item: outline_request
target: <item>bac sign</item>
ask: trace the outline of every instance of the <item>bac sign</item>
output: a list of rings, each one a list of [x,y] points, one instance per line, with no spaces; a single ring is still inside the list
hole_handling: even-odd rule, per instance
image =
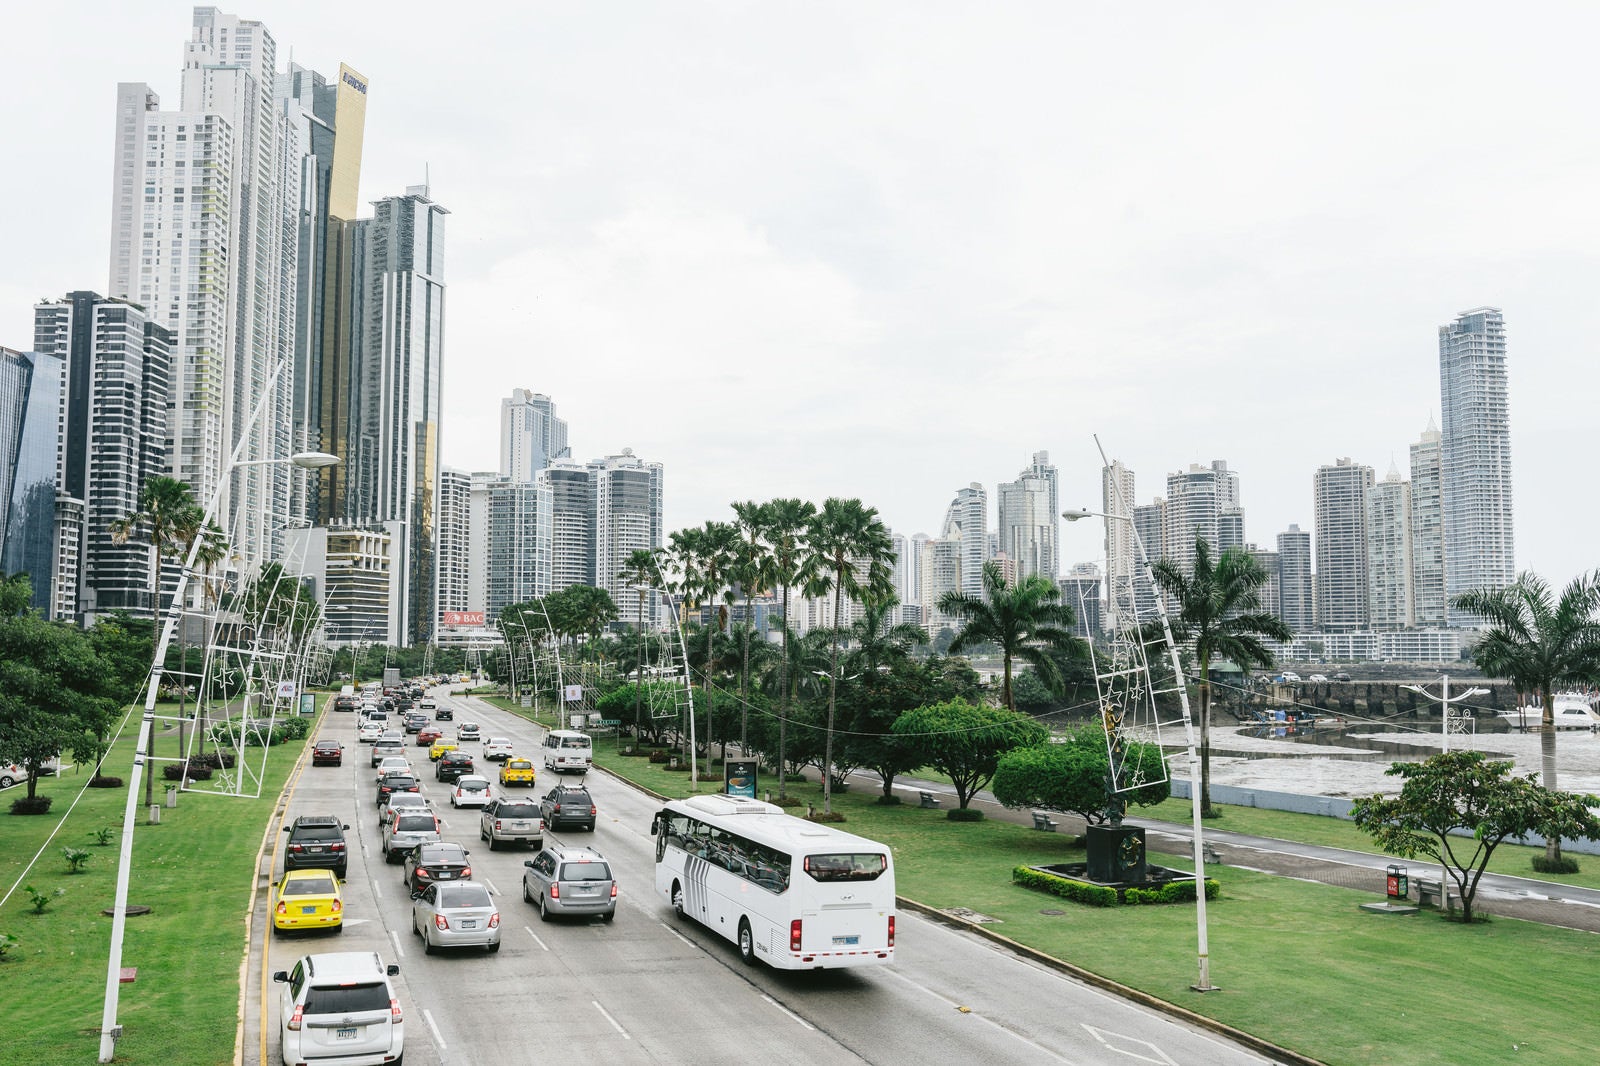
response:
[[[486,611],[443,611],[441,615],[441,624],[448,626],[483,626],[485,622]]]

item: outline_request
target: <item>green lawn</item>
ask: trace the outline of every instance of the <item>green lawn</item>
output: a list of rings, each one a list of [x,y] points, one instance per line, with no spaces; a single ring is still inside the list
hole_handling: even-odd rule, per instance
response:
[[[246,941],[248,907],[262,835],[304,740],[272,748],[261,799],[182,794],[175,809],[163,808],[161,825],[147,825],[142,797],[135,834],[129,903],[151,906],[153,912],[127,919],[122,965],[137,968],[137,981],[121,986],[119,1016],[125,1035],[117,1046],[117,1061],[182,1066],[232,1063],[238,1010],[240,964]],[[87,768],[41,782],[40,792],[55,797],[49,815],[10,816],[9,804],[22,790],[8,790],[0,807],[0,895],[19,879],[44,893],[66,890],[39,915],[21,888],[0,909],[0,930],[20,939],[0,971],[0,988],[8,989],[4,1060],[36,1066],[75,1065],[96,1061],[112,918],[99,913],[113,904],[126,789],[88,789],[70,815],[66,812],[90,774]],[[104,763],[107,774],[129,776],[138,718]],[[92,856],[82,874],[67,875],[62,846],[85,848]],[[62,829],[25,877],[24,868],[58,824]],[[96,846],[92,835],[103,826],[116,829],[111,846]],[[157,736],[157,754],[176,754],[176,737]],[[168,783],[157,777],[155,795],[160,802]]]
[[[988,928],[1071,963],[1337,1066],[1375,1063],[1465,1066],[1508,1061],[1589,1066],[1600,1029],[1586,1005],[1600,980],[1600,945],[1595,936],[1502,918],[1465,927],[1430,914],[1401,918],[1372,915],[1358,909],[1376,895],[1222,867],[1212,871],[1222,882],[1222,897],[1207,908],[1212,980],[1223,990],[1201,996],[1188,987],[1197,977],[1197,930],[1192,906],[1093,909],[1012,885],[1009,874],[1014,865],[1083,860],[1071,837],[1000,822],[956,823],[915,805],[879,806],[876,788],[854,789],[833,796],[849,830],[889,843],[895,855],[899,893],[938,908],[964,907],[1001,920]],[[614,754],[614,747],[597,744],[596,762],[667,795],[687,794],[687,775]],[[1226,828],[1315,839],[1307,827],[1355,829],[1335,820],[1286,815],[1286,822],[1253,821],[1272,812],[1227,808]],[[820,804],[818,785],[790,785],[790,793]],[[1157,856],[1162,865],[1192,868],[1179,856]],[[1316,841],[1359,847],[1356,836]]]

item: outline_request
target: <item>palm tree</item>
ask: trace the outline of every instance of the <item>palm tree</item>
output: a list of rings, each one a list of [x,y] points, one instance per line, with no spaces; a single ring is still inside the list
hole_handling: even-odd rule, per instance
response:
[[[153,615],[159,619],[164,570],[163,561],[191,538],[200,525],[204,513],[196,506],[190,485],[177,479],[165,476],[156,476],[148,479],[140,490],[136,510],[109,524],[114,543],[123,544],[142,530],[146,530],[155,558],[156,592],[153,601]]]
[[[619,576],[638,592],[637,628],[639,661],[636,673],[636,682],[634,724],[636,739],[638,734],[642,704],[642,690],[645,653],[644,620],[646,596],[659,579],[659,571],[655,549],[635,549],[630,554]]]
[[[1201,773],[1201,816],[1217,817],[1209,797],[1210,714],[1211,696],[1209,673],[1213,659],[1226,657],[1248,674],[1251,670],[1271,668],[1275,658],[1259,638],[1287,641],[1293,636],[1285,622],[1262,609],[1259,589],[1268,577],[1256,558],[1241,548],[1227,548],[1214,563],[1210,545],[1203,537],[1197,537],[1192,571],[1187,574],[1174,561],[1162,559],[1152,567],[1157,587],[1177,603],[1177,612],[1171,621],[1175,640],[1192,642],[1199,672],[1198,691]]]
[[[853,645],[846,662],[846,669],[863,675],[869,687],[881,669],[898,667],[909,659],[912,648],[928,645],[929,637],[920,625],[906,622],[890,623],[891,611],[898,603],[898,598],[891,595],[886,598],[864,603],[862,617],[847,627],[846,638]]]
[[[783,626],[782,657],[778,689],[780,701],[778,748],[779,798],[785,798],[787,773],[785,768],[788,719],[792,703],[790,595],[795,586],[803,586],[809,578],[810,562],[806,552],[805,533],[816,514],[815,504],[795,498],[777,498],[763,506],[761,538],[769,549],[769,582],[781,590],[781,622]]]
[[[748,710],[751,655],[748,641],[754,628],[751,604],[754,596],[766,592],[770,586],[773,568],[770,554],[762,541],[762,533],[767,523],[770,506],[749,501],[732,505],[737,519],[735,524],[740,537],[732,573],[743,594],[746,611],[741,636],[742,640],[740,678],[741,723],[740,746],[741,758],[748,758]]]
[[[823,595],[832,592],[834,600],[832,653],[830,657],[829,696],[823,771],[824,813],[831,813],[832,757],[843,602],[846,596],[858,601],[881,600],[893,595],[891,567],[894,554],[891,539],[875,508],[865,506],[859,499],[828,498],[806,531],[806,549],[812,564],[814,594]]]
[[[1591,684],[1600,679],[1600,571],[1576,577],[1553,603],[1550,585],[1535,573],[1524,572],[1507,588],[1473,590],[1454,597],[1453,606],[1481,617],[1488,625],[1472,655],[1487,675],[1510,680],[1520,693],[1534,694],[1541,704],[1541,785],[1550,790],[1557,788],[1556,741],[1553,717],[1554,695],[1560,686]],[[1546,863],[1561,866],[1560,839],[1547,840]]]
[[[714,660],[713,640],[721,628],[722,619],[715,599],[728,587],[739,533],[732,524],[708,521],[701,528],[676,531],[669,538],[675,562],[682,575],[677,588],[685,610],[694,610],[702,600],[707,606],[706,644],[703,683],[708,707],[711,706],[711,667]]]
[[[1009,585],[999,564],[992,561],[985,563],[982,577],[984,594],[980,599],[950,589],[939,598],[938,610],[965,622],[948,649],[951,655],[984,643],[999,646],[1003,661],[1002,703],[1009,710],[1016,710],[1012,683],[1014,659],[1019,658],[1030,664],[1041,681],[1053,691],[1061,689],[1061,674],[1049,650],[1068,652],[1077,640],[1070,630],[1075,618],[1072,609],[1060,601],[1060,588],[1045,575],[1031,575],[1014,587]]]

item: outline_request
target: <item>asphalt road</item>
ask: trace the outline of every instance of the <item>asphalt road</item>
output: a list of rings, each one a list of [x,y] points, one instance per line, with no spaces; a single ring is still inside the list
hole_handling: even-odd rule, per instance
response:
[[[653,844],[647,834],[656,801],[605,774],[586,779],[600,812],[596,832],[546,833],[547,841],[596,847],[611,861],[621,885],[617,919],[542,922],[520,893],[524,849],[491,850],[478,839],[476,810],[452,811],[445,786],[435,783],[425,748],[406,748],[451,839],[472,850],[473,879],[487,883],[501,911],[503,947],[493,956],[474,949],[425,956],[410,929],[410,906],[399,869],[382,862],[368,746],[356,743],[354,714],[329,713],[319,734],[345,742],[344,766],[301,769],[288,795],[283,817],[332,812],[348,823],[351,852],[343,934],[285,935],[268,930],[269,883],[281,876],[282,833],[274,826],[269,858],[264,858],[252,922],[252,953],[247,967],[245,1063],[279,1062],[277,988],[269,976],[308,952],[374,950],[401,969],[397,982],[406,1024],[406,1061],[412,1065],[527,1063],[578,1058],[609,1063],[704,1063],[721,1062],[928,1064],[936,1063],[1225,1064],[1266,1062],[1260,1054],[1065,976],[965,932],[901,911],[894,965],[846,971],[786,972],[742,965],[733,944],[692,923],[680,922],[653,892]],[[535,754],[543,729],[469,698],[451,698],[439,691],[438,702],[453,705],[457,722],[478,721],[485,737],[510,736],[522,752]],[[555,776],[540,769],[534,796],[548,790]]]

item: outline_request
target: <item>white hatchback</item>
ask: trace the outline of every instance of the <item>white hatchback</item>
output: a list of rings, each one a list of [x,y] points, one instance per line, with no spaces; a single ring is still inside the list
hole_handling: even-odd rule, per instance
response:
[[[492,800],[491,783],[488,778],[472,775],[465,775],[458,778],[452,791],[451,798],[452,806],[458,808],[471,807],[482,808]]]
[[[481,756],[486,760],[493,761],[503,761],[515,754],[515,746],[509,738],[493,737],[484,743]]]

